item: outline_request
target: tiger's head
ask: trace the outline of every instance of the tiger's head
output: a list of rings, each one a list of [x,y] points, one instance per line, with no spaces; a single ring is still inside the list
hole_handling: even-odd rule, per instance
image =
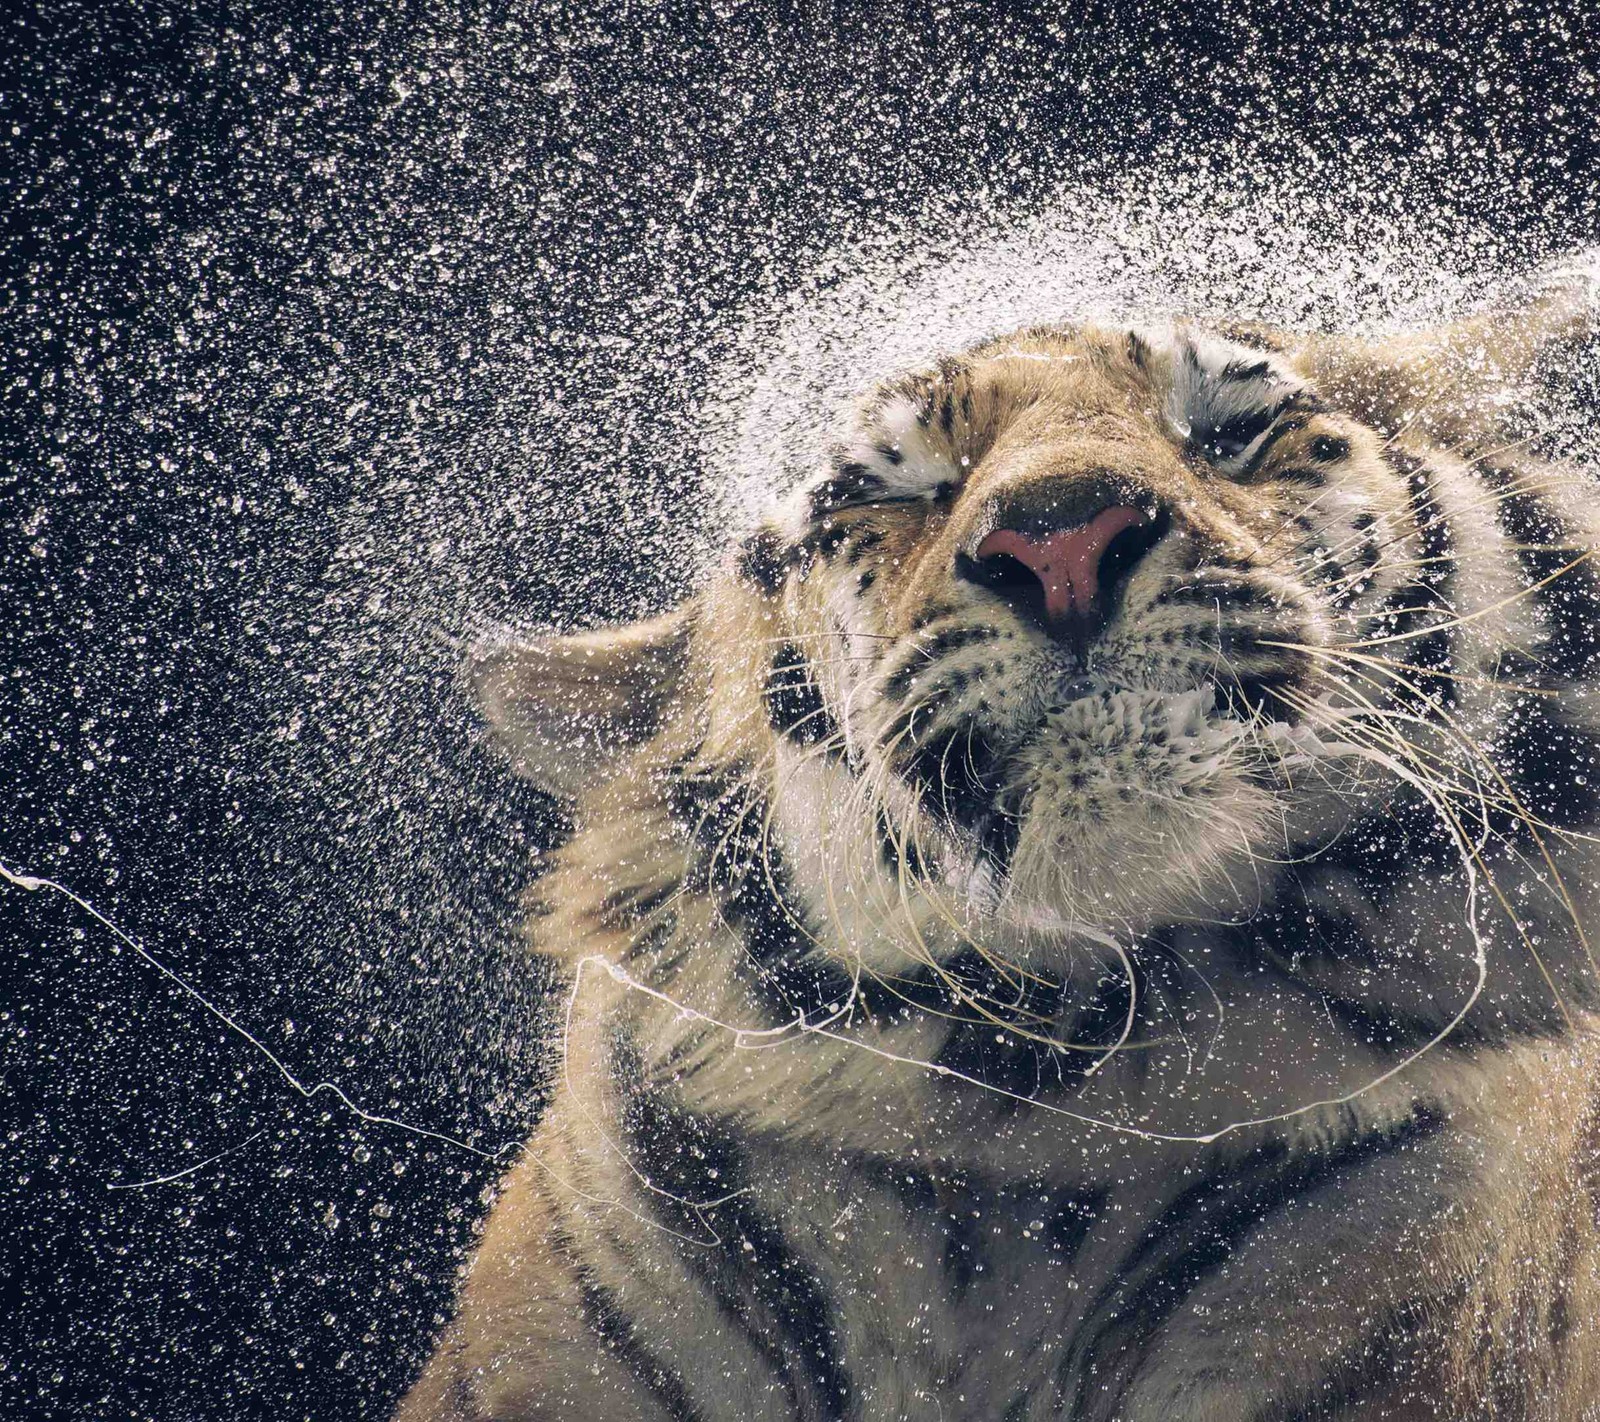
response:
[[[864,402],[828,468],[790,498],[745,550],[742,569],[778,608],[782,627],[773,726],[793,744],[829,747],[847,774],[871,787],[852,798],[881,815],[892,858],[930,870],[971,914],[999,914],[1025,929],[1057,921],[1124,926],[1216,898],[1217,881],[1281,833],[1284,762],[1309,703],[1327,689],[1317,655],[1355,605],[1385,592],[1380,545],[1405,533],[1385,515],[1405,507],[1404,477],[1383,459],[1378,435],[1325,409],[1311,385],[1277,355],[1203,334],[1083,330],[1026,330],[881,387]],[[781,824],[820,816],[839,789],[802,774],[780,802]]]
[[[849,415],[823,468],[779,498],[698,595],[672,615],[618,630],[496,648],[479,663],[478,692],[527,773],[558,794],[592,796],[619,772],[647,780],[717,770],[758,807],[763,864],[772,845],[830,947],[871,967],[944,958],[986,942],[1016,962],[1042,943],[1244,911],[1286,859],[1338,834],[1396,765],[1383,751],[1384,719],[1428,719],[1532,636],[1514,612],[1476,619],[1447,584],[1463,543],[1501,539],[1492,508],[1440,483],[1438,445],[1472,424],[1475,397],[1429,410],[1432,455],[1418,451],[1406,410],[1428,404],[1429,381],[1486,388],[1481,333],[1351,355],[1353,344],[1174,326],[1157,329],[1031,327],[878,386]],[[1514,593],[1488,579],[1473,596],[1483,606]]]

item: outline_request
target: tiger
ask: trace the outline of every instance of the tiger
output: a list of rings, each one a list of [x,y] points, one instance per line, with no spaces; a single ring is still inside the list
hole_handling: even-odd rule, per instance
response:
[[[1600,254],[1540,266],[1444,323],[1421,330],[1335,334],[1192,316],[1032,325],[884,376],[838,418],[819,468],[776,476],[768,507],[671,612],[616,628],[486,640],[469,669],[478,706],[517,772],[565,805],[571,829],[528,891],[527,934],[561,982],[547,1108],[488,1211],[444,1335],[398,1410],[401,1422],[895,1422],[1139,1422],[1600,1417],[1600,986],[1591,931],[1600,892],[1600,515],[1577,401],[1562,424],[1560,375],[1594,348]]]

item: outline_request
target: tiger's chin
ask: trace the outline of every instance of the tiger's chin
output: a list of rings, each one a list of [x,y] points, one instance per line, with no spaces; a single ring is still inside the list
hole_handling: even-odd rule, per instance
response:
[[[1248,904],[1259,891],[1258,861],[1280,856],[1286,839],[1282,798],[1287,773],[1325,754],[1312,731],[1280,721],[1247,723],[1233,715],[1209,687],[1181,692],[1100,687],[1044,714],[1036,730],[1011,754],[992,800],[953,828],[942,876],[975,921],[1035,939],[1138,932],[1156,923],[1193,916],[1216,917],[1218,903]]]

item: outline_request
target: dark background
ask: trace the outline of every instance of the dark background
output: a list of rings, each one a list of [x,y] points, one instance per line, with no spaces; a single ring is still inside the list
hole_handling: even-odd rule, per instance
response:
[[[1451,216],[1535,253],[1596,236],[1597,16],[1573,6],[1094,5],[844,4],[145,6],[96,3],[11,7],[0,25],[0,859],[82,893],[312,1081],[334,1078],[365,1107],[494,1148],[521,1137],[536,1114],[547,985],[514,938],[514,898],[561,827],[550,806],[506,777],[460,699],[458,640],[491,618],[576,624],[623,617],[681,594],[716,523],[695,493],[699,401],[748,312],[827,285],[827,254],[922,221],[929,202],[1024,212],[1067,182],[1159,186],[1162,173],[1216,170],[1239,192],[1285,180],[1383,190],[1394,212]],[[296,1095],[263,1058],[63,898],[0,887],[0,1417],[382,1418],[426,1351],[496,1168],[482,1158]],[[234,1153],[171,1184],[112,1189],[187,1168],[222,1150]]]

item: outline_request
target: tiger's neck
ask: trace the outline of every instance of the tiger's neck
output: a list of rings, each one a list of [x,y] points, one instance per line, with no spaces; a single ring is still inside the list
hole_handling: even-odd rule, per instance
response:
[[[1128,1151],[1272,1137],[1322,1141],[1410,1113],[1421,1077],[1455,1069],[1462,1049],[1433,1042],[1477,988],[1480,924],[1462,920],[1456,884],[1428,881],[1388,902],[1389,913],[1450,924],[1413,963],[1387,962],[1393,944],[1359,919],[1362,864],[1340,859],[1286,887],[1246,925],[1166,925],[1115,946],[1064,945],[1059,973],[998,967],[906,894],[876,938],[866,913],[847,918],[838,889],[807,876],[808,854],[784,831],[748,770],[704,771],[680,757],[641,773],[611,816],[598,816],[563,853],[545,895],[557,907],[536,932],[572,969],[571,1030],[602,1044],[589,1054],[598,1075],[617,1069],[603,1044],[627,1042],[630,1079],[671,1092],[676,1109],[784,1138],[894,1159],[931,1159],[1008,1175],[1066,1168],[1074,1178],[1127,1169]],[[873,869],[884,893],[900,891],[907,877],[877,850]],[[1522,1035],[1552,1027],[1530,993],[1520,1004]],[[1327,906],[1333,888],[1358,895],[1342,916]],[[1503,1027],[1513,1000],[1500,991],[1493,1011]],[[908,953],[907,917],[926,956]],[[1421,833],[1399,817],[1390,833]]]

